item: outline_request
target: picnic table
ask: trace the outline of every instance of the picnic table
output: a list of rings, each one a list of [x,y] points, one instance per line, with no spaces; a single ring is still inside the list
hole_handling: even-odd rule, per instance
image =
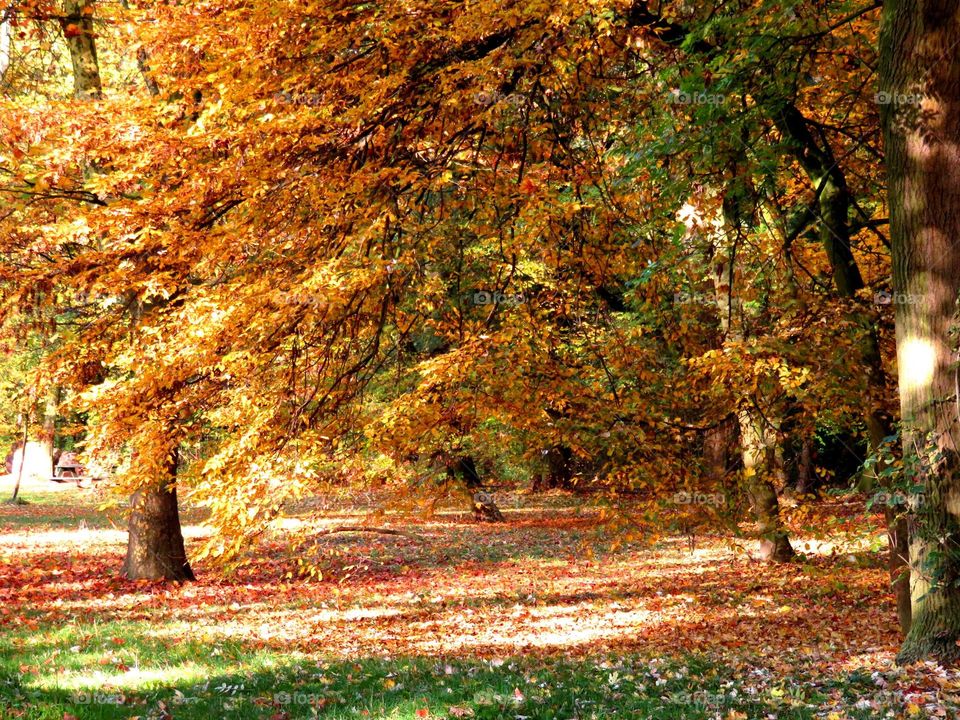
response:
[[[87,482],[89,487],[95,482],[102,480],[102,478],[86,474],[86,469],[80,462],[76,454],[72,452],[63,452],[55,464],[54,473],[50,480],[54,482],[63,483],[72,482],[76,483],[77,487],[83,487],[83,483]]]

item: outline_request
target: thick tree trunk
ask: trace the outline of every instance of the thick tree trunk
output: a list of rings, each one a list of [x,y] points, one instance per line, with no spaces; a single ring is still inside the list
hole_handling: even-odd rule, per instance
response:
[[[169,475],[154,485],[135,492],[132,497],[128,525],[128,549],[122,572],[128,579],[171,580],[178,581],[195,580],[194,575],[186,557],[179,516],[175,482],[178,462],[175,452],[169,466]]]
[[[95,42],[95,33],[93,24],[94,2],[87,0],[64,0],[64,16],[61,24],[65,39],[71,58],[74,81],[74,95],[79,99],[98,99],[103,95]]]
[[[909,553],[913,623],[897,657],[901,664],[928,658],[950,663],[960,659],[960,399],[957,395],[957,301],[960,290],[960,76],[960,3],[956,0],[886,0],[881,35],[880,91],[888,103],[881,106],[888,174],[894,290],[905,301],[896,303],[897,349],[903,433],[904,465],[909,478],[923,487],[923,493],[911,498]]]

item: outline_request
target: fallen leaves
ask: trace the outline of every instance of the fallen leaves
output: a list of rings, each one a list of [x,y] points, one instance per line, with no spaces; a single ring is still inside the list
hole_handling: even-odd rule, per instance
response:
[[[322,658],[399,657],[487,658],[493,668],[513,656],[559,657],[585,660],[609,655],[705,654],[742,671],[758,692],[777,693],[775,678],[805,676],[812,689],[827,687],[831,677],[880,671],[887,686],[876,686],[878,708],[899,692],[922,710],[956,694],[957,677],[926,668],[893,672],[891,661],[898,639],[889,611],[891,601],[882,559],[850,565],[843,554],[810,557],[803,563],[769,567],[754,562],[721,539],[702,538],[694,552],[681,542],[666,542],[655,548],[632,544],[606,551],[589,519],[556,509],[525,513],[522,522],[487,527],[447,517],[417,526],[433,540],[428,548],[400,537],[326,538],[327,547],[342,566],[364,567],[347,582],[289,582],[270,539],[254,563],[227,576],[209,562],[199,567],[199,581],[185,586],[127,582],[117,575],[124,547],[107,531],[85,530],[87,543],[59,550],[45,544],[30,545],[31,533],[0,528],[0,541],[7,549],[0,563],[0,602],[14,611],[0,617],[0,626],[35,630],[67,623],[82,628],[106,622],[150,623],[152,640],[174,647],[185,638],[204,643],[215,656],[221,643],[239,641],[247,647]],[[130,641],[114,632],[99,637],[88,633],[75,637],[63,651],[86,656],[112,678],[124,678],[138,662]],[[535,701],[537,680],[533,676],[490,701],[518,705]],[[473,709],[461,702],[442,708],[419,706],[417,717],[472,717]],[[377,681],[380,693],[409,693],[402,678],[391,674]],[[651,666],[647,687],[671,681],[669,675]],[[22,663],[20,673],[40,678],[53,669]],[[439,675],[455,679],[456,665],[447,660],[438,667]],[[631,673],[610,671],[607,682],[617,687]],[[824,712],[843,711],[848,700],[838,697]],[[598,547],[593,560],[578,550],[588,541]],[[355,664],[349,671],[359,677],[363,669]],[[748,675],[763,667],[765,676]]]

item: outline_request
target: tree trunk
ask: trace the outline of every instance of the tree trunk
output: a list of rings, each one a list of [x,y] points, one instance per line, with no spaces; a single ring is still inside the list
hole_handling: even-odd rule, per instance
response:
[[[888,545],[888,570],[895,598],[897,614],[901,632],[906,636],[910,629],[912,618],[909,561],[909,533],[907,521],[903,506],[892,505],[888,504],[885,509]]]
[[[705,473],[711,481],[723,484],[725,480],[730,474],[739,470],[742,461],[738,454],[738,450],[740,446],[739,427],[736,417],[732,415],[715,426],[704,431],[702,453]]]
[[[817,488],[817,479],[813,459],[813,440],[809,437],[804,437],[800,442],[800,447],[798,455],[796,459],[795,480],[795,485],[798,495],[804,496],[813,494]]]
[[[14,486],[10,502],[15,504],[18,500],[18,497],[23,475],[26,456],[26,450],[29,433],[28,413],[24,413],[22,417],[23,423],[23,427],[21,441],[21,456]]]
[[[775,481],[782,471],[778,454],[776,431],[768,425],[768,420],[757,413],[744,410],[738,414],[742,443],[745,485],[757,521],[760,541],[760,558],[765,561],[786,562],[794,558],[795,554],[780,517],[779,504]]]
[[[956,0],[886,0],[881,34],[880,97],[889,101],[881,106],[888,174],[894,290],[904,301],[895,303],[898,366],[903,427],[904,466],[910,480],[923,487],[923,493],[909,498],[912,625],[897,658],[901,664],[929,658],[948,663],[960,660],[960,440],[956,360],[957,300],[960,290],[960,169],[960,28],[960,3]]]
[[[135,492],[132,497],[128,525],[128,549],[122,572],[128,579],[170,580],[179,581],[196,580],[186,557],[179,516],[175,482],[179,455],[175,450],[169,466],[169,476],[162,479],[154,485]]]
[[[545,453],[548,470],[543,485],[545,489],[559,489],[570,490],[573,486],[573,453],[566,445],[558,444],[549,448]]]
[[[471,506],[475,519],[482,521],[497,522],[503,522],[505,518],[493,499],[493,495],[485,490],[472,456],[464,456],[453,462],[449,462],[446,469],[448,478],[455,481],[459,478],[471,496]]]
[[[738,397],[737,419],[740,431],[744,485],[757,521],[760,540],[759,551],[762,560],[776,562],[789,561],[795,556],[780,515],[777,488],[774,482],[777,476],[782,474],[782,455],[778,446],[777,429],[757,406],[758,397]],[[741,235],[743,189],[731,184],[723,200],[724,231],[728,246],[714,247],[713,268],[713,281],[721,326],[726,337],[733,341],[742,341],[745,336],[743,309],[734,287],[736,247]]]
[[[60,387],[54,386],[48,394],[45,401],[41,426],[40,442],[45,454],[49,458],[50,466],[50,474],[54,469],[54,457],[56,441],[56,422],[59,403]]]
[[[64,15],[61,25],[71,58],[74,81],[74,96],[79,99],[99,99],[102,95],[102,88],[96,49],[93,21],[94,3],[88,0],[64,0]]]

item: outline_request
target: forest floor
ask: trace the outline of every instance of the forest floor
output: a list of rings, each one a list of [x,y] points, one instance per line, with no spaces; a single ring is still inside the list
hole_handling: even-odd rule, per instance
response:
[[[429,520],[400,526],[412,535],[329,534],[316,547],[325,577],[308,581],[287,576],[293,565],[276,537],[263,543],[252,563],[227,574],[210,562],[197,563],[198,582],[181,585],[126,581],[119,574],[126,543],[119,512],[98,510],[94,491],[45,492],[40,488],[27,492],[28,505],[0,505],[0,718],[68,720],[75,718],[273,718],[514,718],[518,720],[610,718],[722,718],[960,718],[960,674],[928,663],[901,669],[892,664],[898,641],[878,527],[862,528],[878,518],[850,510],[854,501],[826,503],[803,527],[831,525],[831,541],[800,536],[798,562],[772,567],[753,560],[745,542],[713,537],[651,539],[622,543],[600,523],[599,511],[565,495],[519,497],[504,508],[508,523],[478,524],[467,514],[448,509]],[[183,516],[188,548],[196,548],[208,532],[189,509]],[[358,509],[325,514],[326,527],[359,520]]]

